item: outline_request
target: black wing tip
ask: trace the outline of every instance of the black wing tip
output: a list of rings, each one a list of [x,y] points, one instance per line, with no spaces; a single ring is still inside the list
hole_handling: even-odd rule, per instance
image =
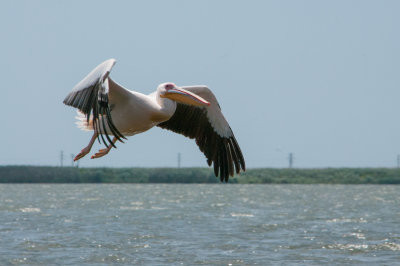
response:
[[[228,182],[230,175],[232,178],[235,174],[239,174],[241,170],[245,170],[244,158],[235,138],[232,132],[231,135],[224,137],[218,134],[212,126],[207,117],[205,109],[177,103],[177,108],[173,116],[168,120],[157,125],[159,127],[170,130],[196,140],[196,143],[199,147],[206,157],[208,166],[213,167],[215,177],[219,178],[221,182]]]
[[[70,106],[72,106],[73,102],[74,93],[73,92],[69,93],[65,98],[64,97],[63,104]]]

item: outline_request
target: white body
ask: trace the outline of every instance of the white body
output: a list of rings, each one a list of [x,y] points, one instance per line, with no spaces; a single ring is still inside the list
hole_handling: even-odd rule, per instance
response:
[[[161,99],[154,93],[149,95],[145,95],[138,92],[130,91],[125,91],[123,99],[115,93],[110,93],[110,98],[111,106],[114,102],[118,102],[112,110],[111,114],[114,123],[123,135],[131,136],[146,131],[160,123],[169,119],[175,111],[176,103],[168,99]],[[114,97],[118,97],[117,101]],[[147,112],[143,112],[143,110],[147,110]],[[124,100],[126,103],[122,104]]]
[[[162,122],[167,121],[174,114],[176,107],[176,102],[165,98],[160,98],[157,91],[147,95],[126,89],[119,85],[114,87],[109,93],[109,98],[111,109],[112,109],[111,114],[113,122],[121,133],[126,136],[132,136],[146,131]],[[88,123],[85,115],[78,111],[77,122],[78,127],[84,130],[93,130],[92,119]],[[111,132],[106,121],[105,125],[107,132]],[[103,127],[102,121],[100,118],[100,126]]]

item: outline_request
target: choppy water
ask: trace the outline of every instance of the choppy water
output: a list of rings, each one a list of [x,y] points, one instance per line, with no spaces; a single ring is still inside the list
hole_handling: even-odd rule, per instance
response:
[[[135,184],[105,185],[88,184],[82,185],[9,185],[0,185],[0,265],[108,265],[112,264],[141,265],[319,265],[344,265],[348,264],[393,265],[400,264],[400,186],[328,185],[171,185],[157,184],[139,185]]]

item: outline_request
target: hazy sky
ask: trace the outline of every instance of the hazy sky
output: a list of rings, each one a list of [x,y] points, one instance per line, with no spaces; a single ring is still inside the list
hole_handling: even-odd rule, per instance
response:
[[[62,104],[63,99],[77,83],[99,63],[109,58],[117,58],[117,63],[111,73],[112,78],[129,89],[147,93],[154,91],[159,83],[170,81],[180,85],[206,84],[214,91],[243,151],[248,167],[287,167],[289,153],[294,152],[296,167],[321,167],[396,166],[396,157],[400,152],[400,1],[213,1],[2,1],[0,10],[1,58],[1,132],[0,165],[20,164],[43,165],[60,165],[60,151],[64,151],[66,165],[71,164],[71,154],[76,154],[87,145],[92,133],[81,131],[74,126],[76,110]],[[147,132],[133,137],[103,158],[91,160],[90,155],[80,160],[80,166],[137,166],[141,167],[176,166],[178,152],[182,153],[182,166],[206,166],[206,159],[198,149],[194,141],[165,130],[154,128]],[[102,147],[97,143],[91,153]]]

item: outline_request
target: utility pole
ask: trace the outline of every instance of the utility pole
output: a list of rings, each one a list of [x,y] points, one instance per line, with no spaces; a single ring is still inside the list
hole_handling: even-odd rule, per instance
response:
[[[177,159],[178,167],[179,169],[181,166],[181,153],[178,153]]]
[[[74,167],[74,154],[71,154],[71,167]]]
[[[398,154],[397,157],[397,168],[400,168],[400,154]]]
[[[293,166],[294,158],[293,153],[289,153],[289,168],[292,168]]]
[[[60,153],[60,166],[63,167],[64,153],[62,150]]]

